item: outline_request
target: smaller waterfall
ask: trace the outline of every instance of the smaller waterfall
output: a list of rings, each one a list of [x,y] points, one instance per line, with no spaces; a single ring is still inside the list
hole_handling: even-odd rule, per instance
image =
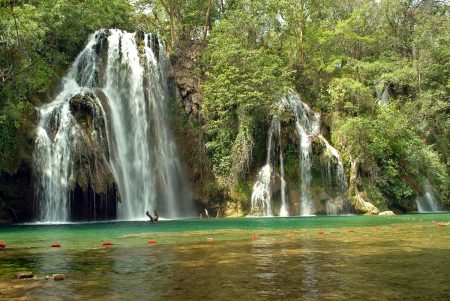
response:
[[[272,201],[271,178],[272,170],[271,165],[272,141],[274,130],[276,126],[276,122],[274,118],[271,123],[269,130],[268,140],[267,145],[267,153],[266,164],[258,173],[257,178],[252,190],[251,203],[251,214],[256,215],[269,216],[273,216],[272,209]]]
[[[329,159],[327,161],[327,172],[326,174],[328,187],[332,187],[331,174],[330,170],[331,168],[331,161],[330,159],[334,159],[336,162],[336,182],[338,190],[343,192],[347,190],[347,183],[345,177],[343,164],[340,157],[339,152],[332,146],[329,143],[322,135],[317,136],[322,140],[326,147],[326,151],[331,158]],[[326,209],[327,215],[337,215],[343,213],[349,213],[345,199],[341,197],[331,199],[327,200],[326,205]]]
[[[310,194],[310,189],[312,177],[311,174],[311,137],[319,134],[320,120],[320,116],[312,111],[305,103],[301,102],[297,95],[290,93],[285,96],[284,103],[294,112],[296,130],[300,138],[300,176],[301,186],[300,209],[300,215],[305,216],[315,215],[315,207],[314,202]]]
[[[276,124],[278,136],[278,141],[280,148],[279,155],[281,180],[280,178],[281,184],[281,205],[280,209],[279,216],[284,217],[290,216],[289,215],[289,213],[287,209],[286,200],[285,189],[286,191],[286,185],[284,167],[283,151],[282,147],[281,130],[281,126],[279,120],[277,120]]]
[[[378,104],[381,105],[385,105],[389,103],[389,98],[388,85],[381,84],[376,87],[377,101]]]
[[[416,198],[416,202],[419,213],[425,213],[436,212],[440,210],[439,205],[439,203],[433,190],[433,188],[431,184],[428,179],[425,179],[424,184],[424,192],[425,192],[423,196],[419,196]]]
[[[267,145],[267,154],[266,165],[258,172],[257,179],[253,187],[251,199],[251,214],[256,215],[271,216],[273,215],[272,204],[272,190],[271,186],[272,182],[272,164],[271,160],[273,140],[274,133],[278,136],[278,143],[280,148],[279,155],[280,166],[281,198],[281,203],[279,215],[283,217],[290,216],[287,208],[285,191],[286,187],[283,153],[282,151],[281,130],[280,120],[274,118],[269,129],[269,133]]]
[[[251,199],[251,215],[273,216],[272,210],[271,195],[271,173],[272,173],[270,164],[266,164],[259,172],[255,183],[253,189]]]
[[[317,136],[324,142],[327,151],[337,162],[336,167],[337,165],[336,174],[336,180],[340,190],[344,192],[347,188],[347,182],[345,178],[343,163],[342,162],[338,151],[332,146],[329,143],[322,135]],[[330,163],[329,159],[327,163]]]
[[[300,140],[299,147],[299,160],[300,188],[299,211],[300,215],[305,216],[316,215],[315,203],[311,193],[312,169],[312,139],[317,138],[322,142],[325,150],[324,157],[327,166],[325,172],[326,186],[331,194],[338,192],[340,196],[328,199],[324,205],[328,215],[335,215],[343,213],[347,213],[347,201],[344,193],[347,188],[343,165],[339,153],[320,133],[320,115],[315,113],[304,103],[300,100],[299,96],[293,93],[288,93],[283,97],[279,103],[279,111],[287,110],[292,113],[295,121],[294,124],[296,133]],[[273,139],[274,134],[278,135],[281,193],[281,203],[278,216],[289,216],[289,207],[286,198],[286,185],[282,141],[281,124],[279,118],[274,118],[271,123],[268,134],[267,157],[266,164],[259,172],[253,188],[251,200],[252,207],[251,212],[252,215],[272,216],[274,211],[272,201],[272,173],[276,171],[276,167],[272,165]],[[332,171],[335,170],[335,177]]]

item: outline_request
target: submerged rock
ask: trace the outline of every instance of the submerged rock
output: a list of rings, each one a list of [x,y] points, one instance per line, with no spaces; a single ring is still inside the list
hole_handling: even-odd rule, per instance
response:
[[[23,271],[25,272],[19,272],[15,274],[15,278],[18,279],[24,279],[33,278],[33,272],[27,271]]]
[[[65,275],[63,274],[53,274],[53,280],[58,281],[63,280],[65,279]]]

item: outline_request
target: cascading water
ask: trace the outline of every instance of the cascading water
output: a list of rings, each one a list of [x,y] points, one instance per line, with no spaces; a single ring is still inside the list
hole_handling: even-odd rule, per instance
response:
[[[282,146],[281,131],[281,125],[278,119],[276,123],[276,124],[278,136],[278,142],[280,147],[279,156],[280,163],[281,187],[281,205],[280,209],[279,216],[284,217],[289,216],[289,213],[287,209],[286,200],[285,189],[286,191],[286,185],[284,167],[283,150]]]
[[[91,36],[87,45],[77,58],[71,69],[62,81],[62,92],[49,104],[39,109],[38,134],[34,156],[36,179],[36,195],[40,205],[40,213],[39,220],[49,222],[67,221],[72,216],[69,209],[74,201],[70,199],[70,191],[79,172],[73,162],[77,143],[82,135],[87,142],[98,143],[96,154],[100,153],[106,160],[103,168],[110,171],[117,186],[120,197],[116,214],[119,219],[131,220],[144,218],[146,210],[158,210],[161,217],[173,218],[193,215],[190,189],[186,181],[177,153],[176,146],[168,125],[168,92],[166,71],[168,62],[163,46],[153,35],[130,33],[114,29],[100,31]],[[92,122],[82,122],[77,118],[73,103],[80,94],[88,94],[93,107],[101,113],[93,114]],[[89,174],[98,165],[95,161],[90,163]],[[94,175],[92,182],[101,182]],[[91,130],[86,133],[86,126]],[[87,106],[81,102],[82,108]]]
[[[266,164],[259,172],[255,183],[253,187],[251,199],[251,215],[273,216],[272,210],[271,193],[272,195],[271,186],[271,173],[272,173],[270,164]]]
[[[376,87],[377,101],[378,104],[381,105],[385,105],[389,103],[389,97],[388,86],[383,84],[380,85]]]
[[[272,171],[271,163],[272,145],[272,139],[275,127],[277,121],[273,119],[270,126],[269,130],[267,146],[267,156],[266,163],[263,168],[259,171],[255,184],[253,186],[251,200],[251,214],[256,215],[269,216],[273,216],[272,207],[272,192],[271,185],[272,177],[271,179]]]
[[[35,155],[35,169],[39,170],[37,178],[37,196],[41,201],[39,221],[57,222],[66,221],[69,215],[68,211],[68,186],[72,156],[70,150],[72,147],[71,143],[74,141],[73,132],[74,123],[72,117],[68,112],[69,108],[68,104],[58,104],[58,111],[60,125],[52,140],[44,128],[50,126],[51,118],[54,106],[40,109],[40,121],[37,130],[37,136],[34,157]]]
[[[336,189],[342,196],[336,198],[327,200],[325,206],[328,215],[336,215],[344,212],[347,206],[344,194],[347,188],[343,165],[337,150],[329,144],[327,140],[320,134],[320,116],[312,111],[295,93],[287,93],[279,103],[280,110],[288,109],[293,114],[295,121],[295,130],[300,140],[299,144],[300,180],[301,188],[300,186],[299,214],[303,216],[315,215],[316,210],[313,198],[311,195],[312,167],[312,138],[317,137],[324,145],[326,151],[325,158],[327,161],[327,171],[325,174],[327,186],[332,186],[331,173],[332,166],[336,166],[335,170]],[[280,164],[281,198],[281,204],[279,212],[279,216],[289,216],[289,212],[286,197],[286,184],[284,170],[284,165],[283,150],[281,146],[281,125],[279,120],[274,118],[270,126],[267,150],[267,157],[266,164],[259,172],[253,188],[251,200],[252,206],[251,214],[259,213],[264,216],[272,216],[272,189],[271,184],[272,174],[276,169],[271,167],[272,137],[275,131],[279,137],[278,141],[280,148],[279,158]],[[270,207],[270,211],[261,209]]]
[[[285,98],[286,103],[294,113],[296,130],[300,138],[300,176],[301,186],[300,209],[300,215],[303,216],[315,215],[315,206],[310,194],[310,188],[312,176],[311,175],[311,137],[319,134],[320,119],[319,115],[314,113],[310,109],[305,103],[301,102],[297,95],[292,93],[288,93]]]
[[[422,196],[417,196],[416,201],[416,203],[419,213],[424,213],[437,212],[440,210],[438,201],[433,190],[433,188],[429,180],[425,178],[424,185],[424,195]]]
[[[281,127],[279,119],[274,118],[269,129],[269,133],[267,145],[267,157],[265,166],[260,170],[257,176],[257,179],[253,187],[251,199],[251,214],[256,215],[269,216],[273,216],[272,201],[272,191],[271,187],[272,181],[272,162],[271,157],[272,153],[273,139],[275,133],[278,137],[278,141],[280,148],[279,156],[280,164],[280,173],[281,203],[279,215],[284,217],[289,215],[287,208],[285,192],[286,184],[284,170],[284,163],[282,151],[281,136]]]
[[[338,191],[345,192],[347,189],[347,182],[345,178],[344,170],[342,162],[338,151],[332,146],[329,143],[322,135],[318,136],[325,145],[326,149],[327,155],[332,157],[335,161],[336,171],[336,182]],[[326,205],[326,209],[327,215],[336,215],[349,212],[348,204],[345,199],[346,198],[339,197],[327,200]],[[331,160],[327,160],[327,170],[326,174],[327,182],[327,188],[332,186],[330,167],[331,167]]]

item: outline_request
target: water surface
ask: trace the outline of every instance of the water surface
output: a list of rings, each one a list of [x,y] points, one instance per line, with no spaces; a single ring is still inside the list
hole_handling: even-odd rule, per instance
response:
[[[20,225],[0,227],[0,241],[7,243],[7,247],[0,251],[0,299],[42,300],[238,300],[447,300],[450,296],[450,226],[437,224],[450,221],[450,213],[385,217],[354,216],[340,217],[212,219],[164,221],[154,224],[143,222],[122,222],[55,225]],[[33,280],[13,280],[16,271],[31,270],[38,278]],[[63,272],[67,277],[62,281],[45,280],[45,276]],[[52,242],[61,244],[61,248],[50,248]],[[102,246],[103,241],[112,241],[113,246]],[[148,244],[149,239],[157,240],[157,244]]]

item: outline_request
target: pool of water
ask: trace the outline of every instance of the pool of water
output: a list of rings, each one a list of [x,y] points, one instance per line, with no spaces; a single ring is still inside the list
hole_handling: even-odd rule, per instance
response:
[[[385,217],[377,216],[317,217],[299,218],[250,218],[161,221],[156,224],[144,222],[121,222],[54,225],[17,225],[0,227],[0,241],[8,244],[4,250],[0,249],[0,299],[47,300],[250,300],[449,300],[450,293],[450,226],[445,224],[450,221],[450,213]],[[38,277],[28,280],[15,280],[14,274],[20,271],[31,271]],[[67,275],[64,281],[46,280],[45,276],[60,273]],[[102,246],[104,241],[110,241],[114,245]],[[54,243],[61,244],[60,248],[49,247]],[[158,243],[147,243],[151,239]]]

